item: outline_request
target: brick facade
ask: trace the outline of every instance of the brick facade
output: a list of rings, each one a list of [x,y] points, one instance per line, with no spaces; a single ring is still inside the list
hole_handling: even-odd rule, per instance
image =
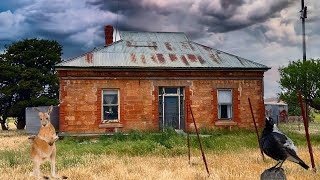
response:
[[[121,131],[127,131],[131,129],[148,130],[159,130],[159,114],[158,110],[159,96],[159,87],[184,87],[185,92],[184,99],[185,119],[186,129],[189,130],[194,127],[192,121],[190,111],[187,105],[190,104],[192,109],[193,114],[199,128],[213,128],[223,126],[237,126],[241,127],[252,128],[253,124],[248,101],[248,97],[250,97],[256,121],[260,127],[263,125],[264,119],[263,90],[263,71],[133,71],[73,70],[58,70],[60,78],[60,132],[109,132],[115,131],[115,127],[120,127]],[[101,107],[101,92],[105,89],[115,89],[119,90],[120,116],[120,123],[112,123],[102,124],[101,121],[102,112]],[[231,89],[233,98],[233,122],[218,120],[217,89]]]

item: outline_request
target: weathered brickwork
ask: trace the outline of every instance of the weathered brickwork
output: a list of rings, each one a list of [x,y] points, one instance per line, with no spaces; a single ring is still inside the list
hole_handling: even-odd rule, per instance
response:
[[[103,71],[68,71],[59,71],[60,81],[60,132],[104,132],[115,131],[113,125],[117,126],[121,125],[121,131],[127,131],[132,129],[147,130],[159,130],[159,114],[158,110],[159,96],[159,87],[184,87],[185,91],[184,102],[186,130],[194,129],[189,106],[190,105],[198,127],[203,128],[212,128],[219,127],[218,111],[217,92],[220,89],[231,89],[233,98],[233,126],[252,128],[253,124],[248,101],[248,97],[250,97],[255,118],[261,128],[263,124],[264,108],[262,95],[263,91],[263,72],[247,71],[249,72],[229,72],[215,71],[201,72],[202,71],[188,72],[163,71],[157,72],[125,72],[111,71],[107,72]],[[112,122],[105,126],[101,125],[102,113],[102,89],[115,89],[119,90],[120,116],[120,123]],[[231,126],[228,123],[221,126]]]

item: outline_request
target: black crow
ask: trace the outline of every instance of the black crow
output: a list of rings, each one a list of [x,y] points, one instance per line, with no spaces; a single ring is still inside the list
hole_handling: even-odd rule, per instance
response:
[[[263,150],[265,154],[274,159],[278,161],[278,163],[270,169],[275,168],[281,168],[282,165],[285,160],[288,160],[296,163],[302,166],[303,168],[307,169],[310,167],[304,163],[297,155],[297,149],[294,145],[292,140],[289,138],[277,128],[276,124],[274,124],[273,119],[269,117],[269,119],[267,116],[265,127],[262,134],[261,141],[261,145]]]

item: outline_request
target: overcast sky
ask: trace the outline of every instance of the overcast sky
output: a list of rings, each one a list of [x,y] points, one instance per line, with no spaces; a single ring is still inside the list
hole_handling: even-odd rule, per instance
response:
[[[57,40],[63,47],[63,59],[67,59],[81,54],[104,44],[103,25],[112,25],[120,30],[147,31],[185,32],[190,40],[261,63],[273,68],[265,73],[265,97],[275,97],[280,91],[278,82],[279,78],[278,67],[287,65],[289,61],[294,61],[302,58],[301,28],[300,11],[301,7],[300,0],[118,0],[0,0],[0,52],[4,51],[4,45],[27,38],[40,38]],[[304,0],[308,8],[308,17],[306,21],[307,49],[307,58],[320,58],[320,0]]]

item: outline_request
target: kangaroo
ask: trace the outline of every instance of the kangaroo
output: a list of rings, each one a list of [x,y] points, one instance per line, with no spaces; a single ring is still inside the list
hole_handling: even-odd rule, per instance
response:
[[[30,175],[40,179],[40,178],[49,179],[49,177],[45,176],[40,177],[40,166],[43,162],[50,161],[51,171],[51,177],[57,179],[61,178],[63,179],[67,179],[67,177],[66,176],[62,176],[56,175],[55,169],[56,155],[56,148],[55,143],[58,139],[54,126],[51,124],[50,119],[50,114],[52,111],[53,106],[50,106],[47,112],[42,112],[38,109],[36,108],[32,108],[40,114],[37,115],[39,115],[41,126],[38,135],[35,136],[29,139],[33,139],[32,141],[31,154],[31,158],[33,162],[33,171]]]

